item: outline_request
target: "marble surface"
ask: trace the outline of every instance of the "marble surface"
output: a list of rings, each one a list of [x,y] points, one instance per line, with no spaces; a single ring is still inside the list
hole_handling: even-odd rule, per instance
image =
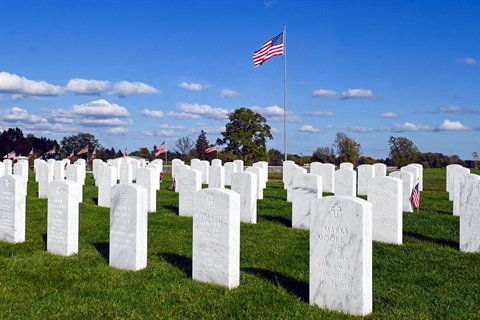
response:
[[[446,191],[450,191],[450,189],[452,186],[453,182],[452,174],[454,170],[454,169],[463,168],[463,166],[456,164],[451,164],[446,166]],[[466,173],[464,172],[459,172],[462,173]],[[451,179],[452,181],[450,181]]]
[[[137,271],[147,267],[147,250],[148,218],[147,207],[145,201],[147,189],[141,186],[134,184],[116,184],[112,189],[111,195],[110,218],[109,265],[116,268],[120,269]]]
[[[208,187],[211,188],[224,188],[225,186],[225,168],[222,166],[216,165],[212,165],[209,169]]]
[[[366,315],[372,312],[372,204],[360,198],[340,196],[329,196],[312,201],[310,237],[310,267],[309,302],[313,305],[354,315]]]
[[[240,221],[248,223],[257,223],[257,199],[256,195],[257,189],[257,175],[252,172],[242,171],[244,172],[237,172],[232,174],[231,190],[238,193],[240,196]]]
[[[354,166],[353,163],[347,162],[343,162],[341,163],[340,164],[339,169],[354,170]]]
[[[4,175],[0,177],[0,241],[4,241],[12,243],[25,242],[26,218],[26,181],[21,175]]]
[[[455,167],[457,168],[452,168],[449,173],[450,175],[449,182],[450,186],[448,191],[449,195],[449,200],[452,201],[454,200],[455,190],[455,176],[460,175],[470,174],[470,169],[462,167]]]
[[[127,162],[124,162],[119,165],[119,171],[120,169],[119,175],[119,179],[120,183],[132,183],[133,179],[133,169],[131,164]]]
[[[480,252],[480,180],[474,179],[476,180],[468,180],[463,183],[463,187],[460,196],[461,207],[460,208],[460,239],[459,243],[461,252]]]
[[[387,168],[385,164],[381,163],[375,163],[373,165],[375,172],[375,177],[381,177],[386,176],[387,170]]]
[[[53,180],[61,180],[65,179],[65,165],[63,161],[55,161],[53,165],[54,169],[54,175]]]
[[[244,161],[239,159],[235,160],[232,162],[234,163],[236,168],[235,171],[236,172],[244,171]]]
[[[262,200],[263,199],[263,195],[262,176],[262,169],[258,167],[249,167],[244,170],[247,172],[251,172],[255,174],[257,178],[256,180],[257,186],[256,185],[257,189],[256,195],[258,200]]]
[[[454,183],[453,192],[453,215],[458,216],[460,215],[460,210],[461,205],[460,198],[460,194],[464,188],[465,187],[464,183],[468,180],[480,180],[480,176],[475,174],[469,174],[471,173],[467,174],[459,174],[454,176],[453,179]]]
[[[411,166],[415,167],[419,169],[419,191],[423,191],[423,166],[421,164],[415,163],[411,163],[413,164],[409,164],[406,166]]]
[[[367,201],[372,203],[372,240],[397,244],[402,244],[403,240],[403,214],[402,210],[403,184],[401,180],[391,177],[374,177],[369,180],[368,185],[368,190]]]
[[[176,176],[177,170],[176,170],[179,165],[183,165],[185,163],[182,160],[178,159],[173,159],[172,162],[172,178],[175,178]]]
[[[413,174],[409,172],[403,171],[390,172],[389,177],[396,178],[402,181],[402,211],[407,212],[413,212],[413,207],[411,201],[411,194],[414,186],[413,183]]]
[[[296,165],[290,170],[290,171],[288,175],[286,184],[287,186],[287,200],[288,202],[292,202],[293,198],[293,181],[295,176],[298,175],[307,173],[307,170]]]
[[[53,180],[48,185],[48,211],[47,239],[47,251],[51,253],[65,256],[69,256],[78,253],[79,231],[79,211],[78,192],[79,184],[70,180]]]
[[[320,176],[310,173],[304,173],[293,177],[292,198],[292,228],[303,229],[309,230],[310,226],[310,202],[322,197],[322,179]]]
[[[110,207],[110,195],[112,187],[117,184],[117,178],[118,176],[116,167],[107,165],[100,168],[98,182],[98,206],[105,207]]]
[[[221,189],[209,188],[200,190],[195,193],[195,205],[193,221],[193,234],[192,277],[195,280],[216,284],[232,289],[238,287],[240,282],[240,197],[238,193],[228,189]]]
[[[208,184],[209,182],[209,173],[210,165],[209,161],[203,160],[201,160],[198,164],[198,170],[201,172],[202,176],[202,184]]]
[[[54,172],[50,171],[50,166],[45,162],[40,162],[37,164],[36,175],[36,180],[38,183],[38,198],[40,198],[44,199],[48,198],[48,183],[52,181],[53,179],[53,173]]]
[[[138,168],[136,171],[137,178],[135,183],[147,189],[147,212],[156,212],[157,204],[156,192],[155,183],[155,179],[159,179],[156,175],[155,169],[147,167],[142,168]]]
[[[236,167],[234,163],[232,162],[227,162],[224,164],[225,172],[225,185],[227,186],[231,186],[231,177],[234,172],[236,172]]]
[[[322,163],[324,164],[314,165],[314,168],[310,167],[310,173],[313,173],[322,177],[322,184],[323,192],[334,193],[335,188],[334,181],[334,177],[335,167],[333,164],[327,163]]]
[[[356,197],[356,172],[352,170],[344,169],[340,169],[335,171],[334,175],[335,193],[336,196],[347,196]]]
[[[79,165],[74,164],[76,165],[68,165],[65,171],[65,179],[67,180],[76,182],[78,184],[77,193],[77,200],[79,203],[83,202],[83,187],[85,178],[82,174],[82,167]]]
[[[199,170],[191,169],[182,169],[179,173],[176,179],[176,183],[179,189],[179,216],[193,216],[194,212],[194,194],[202,188],[202,175]]]
[[[375,176],[375,171],[374,166],[366,164],[362,164],[364,165],[359,165],[357,168],[357,194],[360,195],[367,195],[368,193],[368,181]]]

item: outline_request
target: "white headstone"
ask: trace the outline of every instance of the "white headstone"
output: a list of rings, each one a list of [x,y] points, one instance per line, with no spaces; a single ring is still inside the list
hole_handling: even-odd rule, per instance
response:
[[[372,205],[372,240],[398,244],[402,244],[403,240],[403,217],[402,212],[403,184],[401,180],[390,177],[376,177],[369,180],[368,185],[368,194],[367,199]]]
[[[480,176],[475,174],[458,174],[453,177],[454,183],[454,189],[453,210],[453,215],[458,216],[460,215],[461,207],[462,203],[460,201],[460,195],[463,190],[465,186],[464,182],[468,180],[480,180]]]
[[[193,216],[194,212],[194,195],[196,192],[202,189],[202,176],[201,171],[193,169],[184,169],[177,173],[176,183],[178,187],[179,199],[179,216]]]
[[[240,197],[238,193],[227,189],[203,189],[195,193],[195,205],[193,221],[193,232],[192,279],[228,287],[230,289],[237,287],[240,281]]]
[[[5,165],[4,167],[3,163],[4,162],[0,163],[0,177],[4,175],[5,173],[4,174],[5,169]]]
[[[117,171],[116,167],[110,166],[105,166],[100,169],[99,175],[98,188],[98,206],[105,207],[110,207],[110,195],[111,189],[117,182]]]
[[[356,172],[352,170],[344,169],[340,169],[335,171],[334,175],[335,193],[336,196],[347,196],[356,197]]]
[[[48,198],[48,183],[52,181],[53,179],[53,172],[51,169],[50,165],[46,162],[42,161],[44,162],[40,162],[37,164],[36,175],[36,179],[38,182],[38,198],[44,198],[42,199]]]
[[[420,182],[420,171],[418,167],[412,166],[403,166],[405,167],[401,167],[400,170],[402,172],[408,172],[413,174],[413,187],[414,187],[418,184],[419,186]]]
[[[207,184],[209,183],[208,179],[209,177],[209,173],[210,163],[209,162],[205,160],[201,160],[198,164],[198,169],[202,174],[202,184]]]
[[[136,184],[140,185],[147,189],[147,212],[156,212],[156,201],[157,203],[156,195],[155,180],[158,179],[153,168],[146,167],[144,168],[138,168],[136,171],[137,176],[136,180]]]
[[[225,184],[226,186],[230,186],[231,184],[231,177],[234,172],[237,172],[235,171],[236,167],[235,164],[232,162],[227,162],[224,164],[225,172]]]
[[[27,183],[24,178],[18,175],[4,175],[0,177],[0,240],[12,243],[25,242],[26,217],[26,185]]]
[[[339,169],[354,170],[354,166],[353,163],[347,162],[343,162],[341,163],[340,164]]]
[[[132,167],[132,178],[135,180],[137,176],[137,169],[141,168],[140,167],[140,161],[136,159],[131,159],[130,163]]]
[[[409,172],[403,171],[395,171],[390,173],[389,177],[400,179],[402,182],[402,211],[407,212],[413,212],[413,207],[411,201],[411,197],[412,191],[414,187],[413,182],[413,174]]]
[[[322,177],[322,181],[323,187],[322,185],[323,192],[334,193],[335,190],[334,181],[335,166],[332,164],[328,163],[324,163],[319,165],[315,165],[314,168],[310,167],[310,173],[312,173],[318,175]]]
[[[225,168],[222,166],[216,165],[212,165],[209,169],[208,187],[211,188],[224,188],[225,186]]]
[[[244,170],[244,161],[239,159],[235,160],[232,162],[234,163],[236,167],[235,172],[245,171]]]
[[[259,200],[263,199],[263,195],[262,178],[262,169],[261,169],[257,167],[249,167],[244,170],[247,172],[251,172],[255,174],[257,178],[257,190],[256,195],[258,200]]]
[[[296,165],[291,169],[289,169],[289,171],[287,179],[287,200],[288,202],[292,202],[293,198],[293,180],[296,175],[304,174],[307,173],[307,170]]]
[[[310,202],[322,197],[322,179],[320,176],[310,173],[305,173],[294,176],[293,180],[292,199],[292,228],[305,229],[309,230],[310,226],[310,211],[311,209]]]
[[[133,184],[119,184],[112,187],[110,210],[110,226],[109,265],[116,268],[135,271],[147,267],[147,238],[148,228],[147,226],[148,218],[146,202],[147,194],[146,188]]]
[[[450,187],[452,186],[453,180],[451,183],[450,180],[452,177],[452,169],[459,168],[463,168],[463,166],[456,164],[446,165],[446,191],[450,191]],[[463,173],[465,172],[460,172]]]
[[[366,315],[372,312],[372,204],[360,198],[337,196],[329,196],[312,201],[310,239],[310,304],[355,315]]]
[[[58,160],[54,162],[54,179],[52,180],[64,180],[65,178],[65,170],[66,166],[63,161]]]
[[[412,166],[415,167],[419,169],[419,191],[423,191],[423,166],[420,164],[416,163],[413,163],[408,165],[408,166]]]
[[[231,189],[232,191],[237,192],[240,196],[240,221],[248,223],[257,223],[257,195],[256,197],[258,181],[256,173],[243,171],[233,173],[231,177],[232,178]]]
[[[14,175],[18,175],[22,176],[28,183],[28,162],[22,161],[18,161],[20,162],[15,163],[13,169],[13,171]]]
[[[47,246],[47,251],[58,255],[69,256],[78,253],[79,231],[79,209],[78,194],[79,184],[70,180],[54,180],[48,184],[48,207]]]
[[[260,161],[253,164],[254,167],[258,167],[260,169],[261,177],[261,185],[264,190],[266,188],[266,184],[268,180],[268,162],[262,161]]]
[[[377,163],[373,164],[373,165],[375,173],[374,177],[381,177],[386,176],[387,170],[387,168],[385,164],[381,163]]]
[[[183,165],[185,163],[182,160],[178,159],[173,159],[172,162],[172,178],[175,178],[176,176],[176,170],[179,165]]]
[[[211,162],[211,166],[222,166],[222,160],[220,159],[212,159]]]
[[[284,189],[288,189],[288,184],[292,177],[292,171],[297,167],[298,167],[294,162],[290,160],[287,160],[283,162],[282,169],[282,180],[284,184]]]
[[[464,252],[480,252],[480,180],[466,180],[462,185],[460,197],[461,206],[460,211],[460,250]]]
[[[10,159],[5,159],[3,160],[4,170],[4,175],[12,175],[13,171],[12,172],[13,166],[13,161]]]
[[[120,183],[132,183],[133,179],[133,170],[131,164],[127,162],[122,162],[119,167],[120,173],[120,178],[119,176]]]
[[[367,195],[368,193],[368,181],[375,176],[375,170],[373,166],[368,164],[358,165],[357,170],[358,179],[357,182],[358,185],[357,190],[357,194],[360,195]]]
[[[454,180],[455,182],[455,176],[459,175],[470,174],[470,169],[462,167],[454,167],[456,168],[451,168],[449,172],[450,176],[449,181],[450,186],[448,191],[449,195],[449,200],[452,201],[454,200],[455,189],[455,185]]]
[[[73,164],[75,165],[69,165],[67,166],[65,176],[66,180],[72,181],[76,182],[78,186],[77,191],[76,199],[79,203],[84,201],[83,200],[83,189],[84,179],[82,175],[82,169],[81,165]]]

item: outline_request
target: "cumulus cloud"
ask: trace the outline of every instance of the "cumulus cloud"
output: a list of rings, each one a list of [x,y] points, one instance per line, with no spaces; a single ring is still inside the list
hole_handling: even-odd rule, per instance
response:
[[[189,119],[200,119],[201,117],[200,115],[196,114],[187,113],[183,112],[175,112],[171,111],[173,112],[168,112],[168,115],[173,117],[178,120]]]
[[[24,123],[36,123],[44,121],[46,121],[47,120],[41,117],[30,113],[26,110],[22,109],[18,107],[13,107],[13,108],[1,110],[0,115],[2,116],[2,120],[6,122],[13,123],[20,121]]]
[[[72,112],[77,115],[90,116],[116,117],[125,117],[130,115],[127,109],[116,104],[112,104],[107,101],[103,99],[99,99],[85,104],[77,105],[72,106]]]
[[[195,83],[192,83],[182,82],[179,86],[184,89],[194,91],[202,91],[210,86],[208,85],[203,85]]]
[[[174,129],[172,130],[184,129],[185,127],[177,125],[162,124],[158,126],[159,128],[164,129]]]
[[[373,130],[373,129],[365,127],[357,126],[348,126],[347,129],[348,131],[358,133],[363,133],[372,132]]]
[[[163,117],[164,114],[163,111],[157,110],[153,110],[145,109],[142,111],[142,115],[156,118],[160,118]]]
[[[447,119],[445,119],[442,124],[438,127],[438,130],[445,131],[464,131],[469,129],[465,127],[465,126],[458,121],[451,121]]]
[[[17,95],[23,95],[30,96],[28,95],[39,96],[56,96],[60,95],[64,93],[64,89],[60,86],[53,85],[44,81],[38,81],[30,80],[24,77],[21,77],[15,74],[11,74],[7,72],[0,72],[0,93],[15,94],[19,97],[21,97]]]
[[[466,56],[468,57],[465,57],[461,59],[460,58],[460,63],[466,64],[469,65],[479,65],[479,63],[476,59]]]
[[[126,135],[129,131],[128,129],[122,126],[123,127],[118,127],[110,128],[104,131],[105,133],[117,135]]]
[[[298,130],[301,132],[314,133],[318,133],[322,131],[322,129],[317,127],[315,127],[311,125],[304,125]]]
[[[196,127],[189,130],[189,133],[194,134],[199,134],[201,131],[202,129],[205,133],[209,134],[218,135],[223,131],[225,131],[225,126],[219,127],[211,127],[204,123],[198,123],[194,126]]]
[[[118,96],[124,98],[130,95],[141,94],[159,94],[160,91],[151,86],[144,83],[138,82],[134,82],[123,81],[115,83],[113,90],[108,94]]]
[[[159,136],[164,137],[172,137],[176,135],[176,134],[175,130],[171,130],[171,129],[169,130],[162,130],[154,131],[146,130],[142,131],[142,135],[149,137],[155,137]]]
[[[395,113],[391,112],[386,112],[388,113],[384,113],[380,115],[380,117],[385,118],[397,118],[401,117],[401,116]]]
[[[262,107],[254,106],[250,108],[253,111],[259,113],[265,117],[270,121],[275,122],[276,122],[284,121],[284,109],[278,106],[274,105],[275,106],[271,106],[263,108]],[[287,122],[297,122],[295,123],[301,122],[301,119],[293,115],[293,113],[287,111]]]
[[[79,120],[82,125],[89,126],[96,126],[94,127],[101,126],[105,127],[130,125],[134,124],[132,120],[129,120],[125,121],[118,118],[99,118],[101,119],[95,118],[81,118],[83,119],[79,119]]]
[[[463,110],[462,109],[460,106],[448,106],[444,107],[440,107],[440,112],[453,113],[459,112]]]
[[[333,116],[334,114],[333,112],[329,111],[318,111],[314,112],[310,112],[306,113],[307,116],[311,116],[326,117]]]
[[[371,90],[359,89],[350,89],[347,91],[343,92],[341,96],[343,100],[344,99],[371,99],[374,97],[372,92]]]
[[[208,105],[193,104],[185,103],[181,103],[177,105],[177,109],[184,113],[208,118],[217,119],[226,119],[230,111],[225,109],[219,108],[213,108]]]
[[[334,98],[338,96],[338,94],[336,91],[321,89],[317,89],[319,90],[314,90],[312,94],[315,97],[330,98]]]
[[[406,122],[402,124],[395,124],[392,129],[393,132],[407,132],[426,131],[430,131],[433,129],[427,125],[425,125],[419,124],[419,125],[407,122]]]
[[[67,91],[73,92],[78,95],[99,95],[106,89],[110,88],[110,82],[106,81],[96,80],[90,80],[84,79],[77,78],[69,80],[69,81],[66,87]]]
[[[227,89],[223,89],[222,92],[221,96],[224,98],[236,98],[240,96],[241,95],[237,92],[233,90]]]

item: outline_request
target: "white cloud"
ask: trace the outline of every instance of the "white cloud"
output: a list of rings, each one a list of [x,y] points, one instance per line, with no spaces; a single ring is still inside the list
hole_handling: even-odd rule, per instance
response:
[[[468,57],[465,57],[461,59],[460,58],[460,63],[466,64],[469,65],[479,65],[479,63],[476,59],[466,56]]]
[[[438,127],[438,130],[447,131],[464,131],[469,129],[465,127],[465,126],[458,121],[451,121],[447,119],[445,119],[442,124]]]
[[[143,132],[142,130],[142,135],[149,137],[158,137],[156,136],[165,137],[174,137],[176,134],[175,130],[166,130],[152,131],[144,130]]]
[[[241,95],[237,92],[233,90],[227,89],[223,89],[222,92],[221,96],[224,98],[236,98],[240,96]]]
[[[318,133],[322,131],[322,129],[320,128],[309,125],[304,125],[298,130],[301,132],[314,133]]]
[[[361,133],[365,133],[373,131],[371,128],[364,127],[358,126],[349,126],[348,125],[347,130],[351,132]]]
[[[24,77],[21,77],[15,74],[11,74],[7,72],[0,72],[0,93],[6,93],[19,95],[48,96],[56,96],[60,95],[64,93],[64,89],[60,86],[53,85],[48,83],[44,81],[38,81],[30,80]]]
[[[180,111],[189,114],[198,115],[204,117],[215,119],[227,119],[229,111],[225,109],[219,108],[213,108],[208,105],[193,104],[185,103],[181,103],[176,106]]]
[[[106,89],[110,88],[110,82],[106,81],[96,80],[91,80],[75,78],[70,80],[69,81],[65,89],[79,95],[99,95]]]
[[[179,86],[184,89],[194,91],[202,91],[207,88],[210,86],[208,85],[204,85],[206,86],[200,85],[202,84],[192,83],[182,82]]]
[[[319,90],[314,90],[312,94],[315,97],[332,98],[334,98],[338,96],[338,94],[336,91],[321,89],[317,89]]]
[[[80,124],[87,126],[105,126],[103,127],[119,126],[132,125],[134,121],[130,120],[124,121],[118,118],[104,118],[100,119],[86,118],[82,118],[80,119],[79,120]]]
[[[159,128],[164,129],[172,129],[176,130],[180,129],[184,129],[185,127],[177,125],[173,126],[168,124],[162,124],[158,126]]]
[[[445,107],[440,107],[440,112],[452,113],[461,112],[462,110],[463,109],[459,106],[449,106]]]
[[[284,109],[278,106],[274,105],[275,106],[271,106],[263,108],[262,107],[254,106],[250,108],[253,111],[259,113],[263,116],[269,121],[275,122],[279,122],[284,121]],[[293,115],[293,113],[287,111],[287,122],[291,122],[298,123],[303,121],[298,117]]]
[[[108,94],[112,95],[116,95],[123,98],[130,95],[141,94],[159,94],[160,91],[151,86],[144,83],[138,82],[134,82],[123,81],[115,83],[113,90]]]
[[[223,131],[225,131],[225,126],[219,127],[210,127],[203,123],[198,123],[194,126],[196,127],[189,130],[189,133],[194,134],[200,134],[201,130],[208,134],[221,135],[219,134]],[[212,144],[214,141],[212,142],[211,140]]]
[[[430,131],[433,129],[427,125],[417,125],[412,123],[406,122],[402,124],[395,124],[392,129],[393,132],[407,132],[426,131]]]
[[[168,112],[168,115],[174,117],[174,118],[179,120],[188,119],[200,119],[201,117],[201,116],[197,114],[193,114],[182,112]]]
[[[20,121],[24,123],[33,123],[31,124],[42,122],[46,122],[47,120],[39,116],[30,113],[26,110],[22,109],[18,107],[13,107],[13,108],[1,110],[0,115],[2,116],[2,120],[6,122],[13,123]]]
[[[382,114],[381,113],[380,117],[385,118],[397,118],[401,117],[401,116],[395,113],[391,112],[387,112]]]
[[[104,131],[105,133],[117,135],[126,135],[129,131],[128,129],[122,126],[123,127],[118,127],[110,128]]]
[[[107,101],[103,99],[99,99],[85,104],[77,105],[72,106],[72,112],[77,115],[92,116],[103,116],[110,117],[108,116],[121,117],[125,117],[130,115],[127,109],[116,104],[112,104]]]
[[[321,111],[317,111],[315,112],[310,112],[306,113],[307,116],[311,116],[326,117],[333,116],[334,114],[333,112],[329,111],[324,111],[326,112]]]
[[[372,92],[371,90],[359,89],[349,89],[349,90],[342,93],[342,99],[352,99],[356,98],[361,99],[370,99],[374,97]]]
[[[145,109],[142,111],[142,115],[147,116],[153,117],[155,118],[159,118],[163,117],[164,114],[163,111],[157,110],[153,110]]]

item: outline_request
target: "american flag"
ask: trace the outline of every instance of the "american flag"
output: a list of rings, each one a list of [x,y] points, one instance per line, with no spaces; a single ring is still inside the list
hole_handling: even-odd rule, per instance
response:
[[[71,153],[68,157],[68,159],[70,159],[74,157],[74,151],[73,149]]]
[[[412,192],[410,199],[412,204],[415,208],[419,208],[420,204],[419,184],[420,183],[417,183],[413,189]]]
[[[166,150],[166,145],[164,140],[161,145],[157,148],[155,152],[155,156],[157,156],[165,152]]]
[[[79,155],[84,154],[88,152],[88,145],[86,146],[81,150],[76,154]]]
[[[13,151],[9,153],[2,158],[6,159],[12,159],[16,158],[16,154],[15,151]]]
[[[90,159],[95,159],[96,155],[96,150],[95,148],[91,155]]]
[[[269,40],[259,49],[254,52],[253,56],[254,66],[258,67],[270,58],[274,56],[279,56],[283,55],[284,51],[283,36],[283,32],[275,37]]]
[[[45,154],[50,155],[57,153],[56,152],[56,147],[55,145],[52,149],[45,153]]]
[[[205,153],[209,153],[217,151],[217,150],[216,146],[212,146],[208,148],[205,150]]]
[[[123,158],[126,158],[127,154],[127,148],[125,148],[123,156]]]
[[[34,149],[33,146],[30,152],[29,155],[30,156],[34,154]]]

